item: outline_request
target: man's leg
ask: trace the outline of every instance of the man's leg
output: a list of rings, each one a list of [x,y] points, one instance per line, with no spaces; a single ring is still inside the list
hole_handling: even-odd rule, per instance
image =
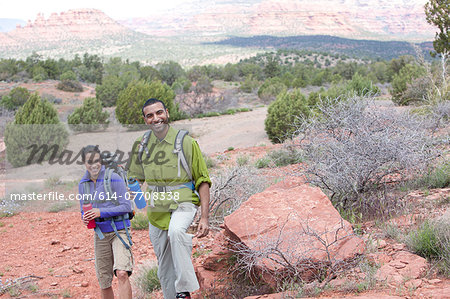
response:
[[[199,286],[195,272],[191,259],[192,247],[192,237],[194,236],[186,232],[193,220],[197,210],[197,206],[191,203],[181,203],[177,209],[172,214],[168,232],[169,239],[176,276],[175,285],[176,292],[192,292],[200,288]]]
[[[156,227],[149,223],[149,233],[150,239],[154,249],[155,254],[158,260],[158,277],[160,281],[164,296],[165,299],[173,299],[176,297],[175,284],[175,279],[176,279],[172,257],[170,245],[168,238],[168,232],[160,229]]]

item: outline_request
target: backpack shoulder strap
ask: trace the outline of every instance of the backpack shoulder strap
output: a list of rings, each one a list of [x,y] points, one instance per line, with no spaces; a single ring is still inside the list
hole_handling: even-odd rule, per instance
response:
[[[119,205],[119,201],[117,199],[113,199],[111,198],[113,198],[114,195],[112,191],[111,180],[114,170],[111,168],[107,168],[105,169],[104,182],[104,187],[105,191],[108,195],[107,199],[108,198],[113,200],[112,201],[115,205]]]
[[[189,165],[186,159],[183,148],[183,141],[185,136],[189,134],[190,133],[186,130],[182,129],[178,131],[175,141],[174,146],[174,153],[178,155],[178,177],[181,177],[180,162],[183,167],[187,173],[192,182],[193,178],[191,170]]]
[[[152,132],[153,131],[149,130],[148,131],[144,133],[143,137],[139,145],[138,152],[138,159],[141,164],[142,162],[142,156],[145,149],[147,157],[149,156],[148,147],[147,149],[148,142],[150,138]]]
[[[90,194],[90,186],[89,181],[85,181],[84,183],[83,181],[83,188],[84,194]]]

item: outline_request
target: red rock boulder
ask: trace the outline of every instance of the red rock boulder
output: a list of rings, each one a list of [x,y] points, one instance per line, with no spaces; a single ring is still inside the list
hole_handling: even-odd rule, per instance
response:
[[[253,195],[233,213],[224,219],[225,233],[232,241],[235,247],[234,251],[239,251],[247,261],[248,268],[257,271],[265,282],[275,286],[284,276],[299,276],[304,280],[314,280],[320,271],[331,266],[337,267],[363,253],[365,247],[363,241],[353,233],[352,226],[347,221],[343,220],[326,195],[318,188],[305,184],[301,184],[298,180],[289,179],[270,187],[263,192]]]

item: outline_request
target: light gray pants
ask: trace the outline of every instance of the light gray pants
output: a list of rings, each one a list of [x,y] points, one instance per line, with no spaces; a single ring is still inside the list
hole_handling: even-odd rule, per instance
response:
[[[162,288],[165,299],[174,299],[177,292],[192,292],[200,288],[197,279],[191,259],[192,247],[192,239],[193,235],[185,233],[193,220],[197,210],[197,206],[191,203],[181,203],[178,207],[172,214],[168,230],[162,230],[149,223],[149,233],[151,242],[158,260],[158,275]]]

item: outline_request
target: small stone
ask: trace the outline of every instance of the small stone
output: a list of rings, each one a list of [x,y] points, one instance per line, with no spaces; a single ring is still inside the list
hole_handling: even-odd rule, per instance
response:
[[[396,269],[402,269],[406,267],[407,266],[403,263],[397,261],[393,261],[395,262],[390,263],[390,266],[395,268]]]
[[[443,280],[437,279],[432,279],[427,281],[431,284],[437,284],[441,282]]]
[[[77,267],[74,267],[73,270],[74,273],[79,274],[83,273],[83,270]]]
[[[84,281],[81,283],[81,287],[88,287],[89,285],[90,284],[86,281]]]
[[[410,289],[415,289],[419,288],[422,284],[423,281],[420,279],[412,279],[414,280],[410,280],[405,283],[405,286]]]
[[[394,250],[399,251],[404,250],[406,248],[405,244],[402,244],[398,243],[400,244],[395,244],[393,247]]]
[[[49,285],[52,286],[56,286],[59,284],[57,282],[53,282]]]
[[[378,247],[379,249],[383,248],[387,246],[387,242],[384,240],[380,240],[376,241],[378,242]]]
[[[67,251],[73,248],[69,246],[64,246],[64,248],[60,251],[63,252]]]
[[[56,245],[60,244],[60,241],[58,240],[52,240],[50,244],[52,245]]]

